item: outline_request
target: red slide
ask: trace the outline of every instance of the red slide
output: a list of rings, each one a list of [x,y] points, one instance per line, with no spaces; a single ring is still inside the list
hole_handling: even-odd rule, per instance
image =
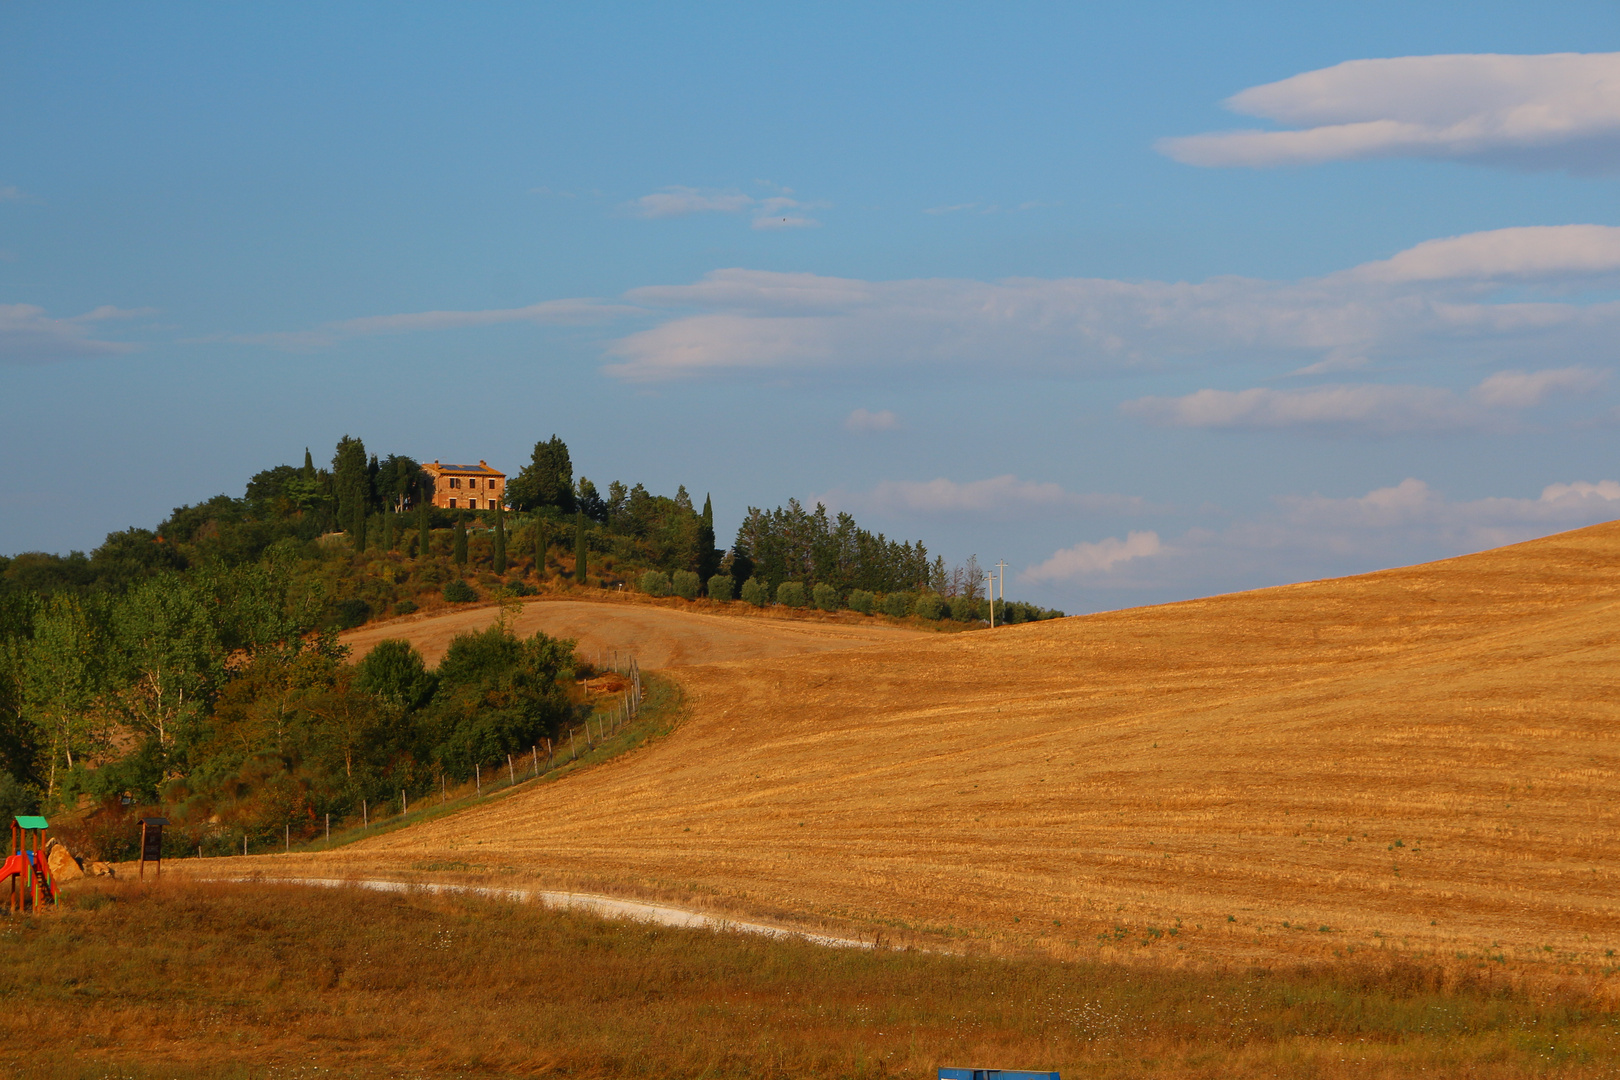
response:
[[[13,876],[23,876],[31,862],[35,872],[43,883],[48,897],[54,902],[56,898],[56,891],[43,852],[28,851],[11,854],[0,866],[0,883]]]

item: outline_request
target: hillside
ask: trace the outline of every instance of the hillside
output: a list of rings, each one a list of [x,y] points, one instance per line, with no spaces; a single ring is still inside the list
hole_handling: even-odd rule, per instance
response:
[[[718,614],[659,606],[557,599],[527,600],[510,625],[523,638],[538,632],[578,641],[579,655],[591,661],[615,652],[633,655],[644,670],[743,659],[760,659],[844,649],[885,642],[899,642],[932,632],[845,617],[840,621],[765,617],[747,609],[749,615]],[[359,660],[381,640],[408,640],[430,665],[439,662],[455,635],[483,630],[500,619],[499,606],[463,608],[374,624],[340,635],[341,642],[351,648],[351,659]]]
[[[932,938],[1166,961],[1330,956],[1395,947],[1479,966],[1495,959],[1591,964],[1608,972],[1617,964],[1620,790],[1620,523],[1413,568],[952,637],[929,637],[861,650],[680,668],[691,718],[651,750],[491,806],[322,857],[276,859],[276,870],[403,875],[428,866],[465,865],[472,873],[675,897],[724,909]]]

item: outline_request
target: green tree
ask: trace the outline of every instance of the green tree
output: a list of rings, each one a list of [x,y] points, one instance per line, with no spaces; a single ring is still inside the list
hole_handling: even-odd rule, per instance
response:
[[[576,511],[575,534],[575,567],[574,580],[581,585],[586,584],[588,571],[588,557],[585,518],[583,511]]]
[[[687,570],[677,570],[671,576],[671,586],[675,595],[687,600],[696,600],[700,591],[701,581],[697,573]]]
[[[507,563],[506,556],[506,543],[504,519],[504,511],[502,505],[502,500],[497,499],[495,511],[492,564],[493,572],[499,575],[505,575]]]
[[[573,471],[567,445],[554,434],[549,441],[536,442],[531,460],[508,485],[507,498],[515,510],[530,510],[550,505],[566,512],[575,508]]]
[[[778,586],[776,592],[776,601],[781,605],[792,608],[799,608],[805,606],[806,598],[804,583],[797,581],[787,581]]]
[[[32,637],[22,658],[21,683],[24,715],[37,733],[37,742],[47,750],[49,764],[46,780],[47,795],[55,794],[58,765],[73,769],[76,758],[104,744],[105,726],[94,706],[103,675],[104,644],[93,614],[79,598],[59,593],[45,601],[34,620]]]
[[[714,575],[718,570],[724,553],[716,548],[715,543],[714,517],[711,497],[706,494],[705,502],[701,513],[697,539],[697,572],[702,579],[706,580]]]
[[[453,550],[453,560],[458,566],[465,567],[468,561],[468,544],[465,519],[463,515],[458,515],[455,522]]]
[[[305,479],[312,481],[316,479],[316,471],[312,460],[312,456],[308,447],[306,445],[302,474]]]
[[[638,583],[641,591],[651,596],[658,597],[664,597],[670,595],[672,590],[672,583],[669,575],[661,571],[649,569],[642,574]]]
[[[429,504],[424,502],[418,506],[418,542],[417,559],[428,559],[431,555],[431,517]]]
[[[549,543],[549,525],[543,518],[536,517],[534,528],[534,559],[535,573],[538,580],[543,580],[546,576],[546,565]]]
[[[734,579],[728,574],[721,573],[711,576],[706,584],[708,597],[712,600],[726,602],[733,599]]]
[[[198,583],[175,577],[153,578],[134,588],[113,604],[111,611],[111,647],[107,658],[111,704],[125,727],[155,742],[155,754],[166,775],[176,775],[176,750],[184,751],[200,734],[225,671],[225,651],[210,612],[210,598],[196,587]]]
[[[332,463],[339,528],[357,534],[356,550],[363,550],[364,516],[369,508],[371,477],[364,445],[361,440],[344,435],[337,445]]]

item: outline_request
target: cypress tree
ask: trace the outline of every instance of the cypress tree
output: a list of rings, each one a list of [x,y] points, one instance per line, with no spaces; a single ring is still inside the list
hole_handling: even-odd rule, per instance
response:
[[[456,520],[454,537],[453,560],[459,566],[465,567],[468,561],[468,548],[465,518],[459,515]]]
[[[397,515],[386,511],[382,515],[382,549],[386,552],[394,549],[396,539],[395,520]]]
[[[576,511],[575,562],[575,581],[580,584],[585,584],[588,570],[588,562],[585,525],[585,517],[582,511]]]
[[[303,478],[307,480],[312,480],[316,478],[316,473],[313,463],[311,454],[307,446],[306,448],[303,469]]]
[[[506,571],[506,549],[504,519],[504,512],[500,499],[496,501],[493,544],[493,572],[502,576]]]
[[[353,524],[351,530],[353,549],[358,553],[365,553],[367,542],[367,516],[364,506],[360,505],[353,514]]]
[[[430,512],[428,504],[424,501],[418,508],[418,545],[417,558],[427,559],[431,553],[430,542],[431,538],[430,527]]]
[[[546,573],[546,562],[548,546],[548,526],[546,521],[537,516],[535,522],[534,551],[535,573],[538,580],[544,580]]]

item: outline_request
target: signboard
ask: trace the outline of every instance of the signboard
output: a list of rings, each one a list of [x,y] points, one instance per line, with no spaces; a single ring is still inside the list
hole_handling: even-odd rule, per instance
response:
[[[152,861],[157,864],[157,873],[161,876],[162,829],[168,822],[165,817],[141,818],[142,829],[140,861],[140,875],[144,879],[144,866],[147,861]]]

